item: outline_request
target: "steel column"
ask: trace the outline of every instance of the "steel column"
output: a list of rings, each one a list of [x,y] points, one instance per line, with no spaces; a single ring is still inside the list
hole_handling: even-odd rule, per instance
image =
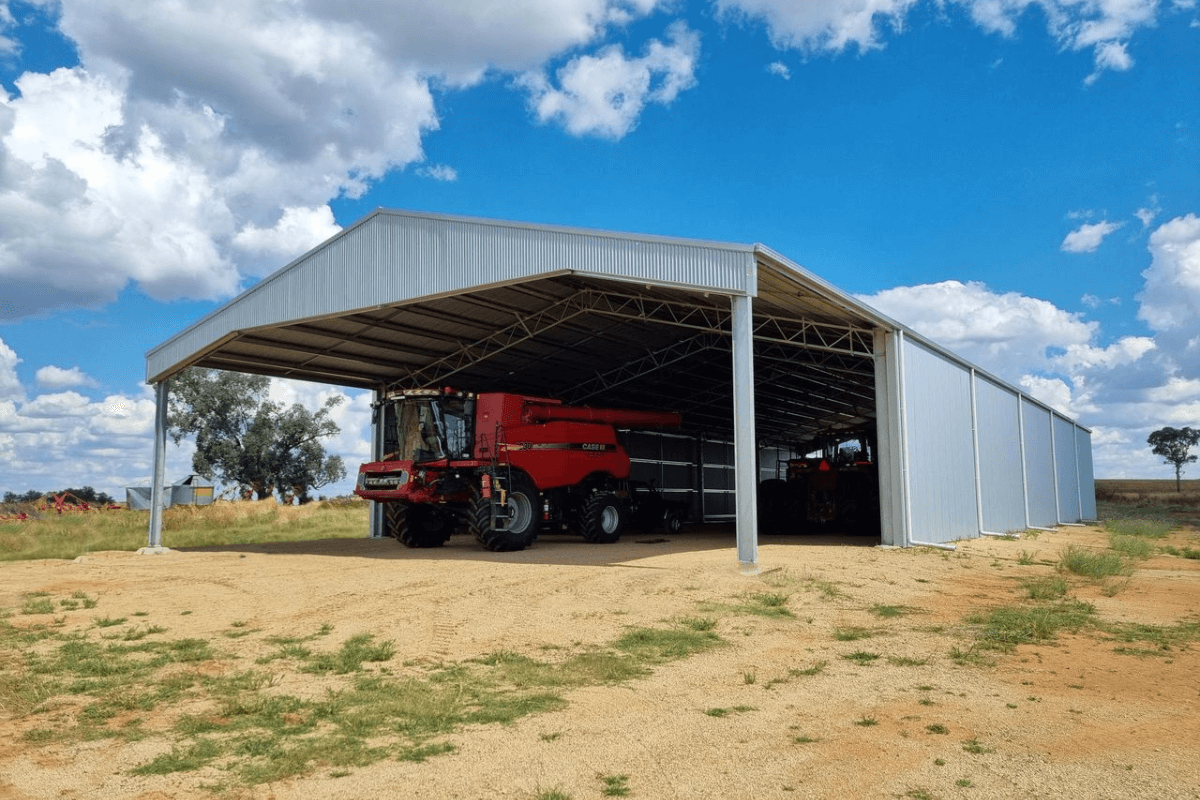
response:
[[[757,445],[755,431],[752,298],[748,296],[736,295],[731,298],[732,309],[731,326],[733,349],[734,448],[737,546],[739,562],[745,570],[757,570]]]
[[[169,379],[165,379],[155,385],[156,395],[156,406],[152,469],[151,510],[148,541],[149,548],[156,549],[162,547],[162,519],[168,408]]]
[[[384,452],[384,438],[385,432],[382,424],[383,408],[380,404],[384,396],[384,391],[377,389],[373,393],[371,431],[371,461],[377,462],[383,460]],[[369,504],[369,538],[383,538],[386,534],[384,522],[384,504],[371,500]]]

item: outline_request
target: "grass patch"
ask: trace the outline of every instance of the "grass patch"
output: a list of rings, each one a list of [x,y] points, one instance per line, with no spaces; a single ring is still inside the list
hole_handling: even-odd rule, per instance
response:
[[[300,671],[318,674],[344,674],[361,671],[365,661],[374,663],[389,661],[395,654],[395,643],[390,640],[376,642],[373,634],[364,633],[349,637],[336,652],[314,655],[304,665]]]
[[[258,501],[218,501],[209,506],[174,506],[164,510],[165,544],[172,548],[298,541],[333,538],[361,538],[367,525],[369,502],[320,502],[297,506],[283,506],[272,500]],[[145,545],[150,511],[106,510],[57,515],[50,514],[15,525],[0,525],[0,561],[39,559],[72,559],[91,552],[106,550],[134,551]]]
[[[789,675],[795,677],[800,677],[813,676],[822,673],[827,665],[827,661],[822,660],[815,662],[810,666],[803,668],[795,668],[789,669]]]
[[[966,752],[973,754],[986,754],[995,752],[995,749],[985,746],[975,738],[962,742],[962,749]]]
[[[1075,545],[1071,545],[1064,549],[1060,558],[1059,569],[1078,575],[1098,580],[1112,577],[1129,575],[1132,571],[1126,560],[1114,552],[1097,552]]]
[[[1056,600],[1065,596],[1069,589],[1067,581],[1059,576],[1042,576],[1022,580],[1021,584],[1028,599],[1043,601],[1048,600]]]
[[[878,725],[878,720],[873,716],[865,716],[857,720],[852,724],[862,727],[872,727]]]
[[[1157,539],[1165,538],[1171,533],[1172,525],[1168,520],[1151,518],[1123,517],[1104,520],[1104,527],[1111,535]]]
[[[1150,557],[1156,549],[1150,540],[1136,536],[1110,534],[1110,545],[1113,550],[1126,558],[1143,559]]]
[[[608,797],[619,797],[628,796],[630,792],[628,775],[600,775],[599,778],[602,784],[601,795]]]
[[[853,662],[861,666],[867,666],[882,656],[877,653],[873,653],[865,651],[856,651],[856,652],[848,654],[842,656],[842,658]]]
[[[1200,622],[1191,621],[1165,626],[1134,623],[1104,623],[1100,625],[1101,630],[1112,640],[1123,644],[1113,649],[1115,652],[1138,656],[1167,656],[1179,651],[1189,649],[1190,644],[1200,640]],[[1134,645],[1141,643],[1149,647],[1134,647],[1125,645]]]
[[[0,649],[13,667],[0,674],[0,704],[19,722],[63,701],[80,706],[78,713],[35,718],[19,735],[26,746],[50,746],[105,738],[142,739],[151,736],[171,736],[171,750],[131,769],[133,775],[184,773],[219,765],[225,789],[285,780],[314,772],[339,773],[385,759],[419,762],[456,750],[446,737],[469,725],[508,725],[523,717],[561,709],[567,705],[561,690],[628,680],[649,673],[649,666],[689,656],[720,643],[713,620],[681,620],[665,628],[632,628],[608,647],[582,649],[552,663],[505,651],[459,663],[429,668],[419,674],[395,675],[387,665],[396,652],[393,644],[364,633],[349,637],[334,652],[310,653],[306,645],[330,632],[328,625],[310,636],[278,637],[271,642],[288,655],[274,660],[272,673],[254,668],[215,674],[190,667],[199,662],[234,663],[203,639],[164,640],[149,621],[135,627],[129,641],[96,639],[102,629],[93,626],[77,634],[46,626],[18,630],[0,613]],[[279,691],[289,670],[323,675],[327,692],[322,696],[293,696]],[[168,720],[167,733],[151,733],[141,727],[141,718]],[[750,712],[751,706],[735,706],[730,713]]]
[[[914,610],[906,606],[900,605],[874,604],[868,610],[871,614],[884,619],[899,618],[915,612]]]
[[[857,626],[837,627],[834,632],[834,638],[838,641],[855,641],[872,637],[875,633],[871,629]]]
[[[924,666],[928,664],[930,660],[928,657],[924,658],[916,658],[900,656],[888,656],[886,659],[889,665],[901,667]]]
[[[1020,607],[1002,607],[968,616],[965,622],[975,627],[976,646],[982,649],[1009,652],[1019,645],[1053,640],[1060,630],[1076,631],[1092,622],[1095,609],[1091,604],[1076,600],[1067,600],[1059,603]]]
[[[755,707],[742,705],[731,707],[716,707],[707,709],[703,712],[707,715],[718,718],[723,718],[735,713],[746,713],[751,711],[758,710]]]

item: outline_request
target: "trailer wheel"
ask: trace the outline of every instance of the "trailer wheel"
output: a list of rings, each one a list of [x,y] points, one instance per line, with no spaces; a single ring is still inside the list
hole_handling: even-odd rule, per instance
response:
[[[682,529],[682,521],[678,512],[674,511],[667,511],[664,517],[663,524],[664,529],[670,533],[679,533]]]
[[[582,533],[585,541],[592,543],[614,543],[620,538],[628,518],[628,510],[616,495],[610,492],[603,491],[592,494],[585,503],[582,515]]]
[[[505,505],[501,506],[496,502],[497,498],[485,498],[477,493],[474,498],[469,521],[470,528],[478,542],[488,550],[496,552],[519,551],[531,545],[536,538],[539,527],[539,512],[541,507],[537,489],[528,478],[519,473],[514,473],[507,488]],[[493,524],[493,505],[495,505],[495,520]]]
[[[392,502],[385,505],[390,532],[400,543],[410,548],[423,548],[440,547],[449,539],[452,529],[446,518],[434,508],[426,504],[411,504],[400,502]]]

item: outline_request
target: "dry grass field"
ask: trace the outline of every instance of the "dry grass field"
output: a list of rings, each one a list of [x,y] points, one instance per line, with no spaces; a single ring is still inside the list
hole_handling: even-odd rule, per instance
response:
[[[1146,484],[1100,482],[1102,524],[959,542],[956,550],[879,548],[867,540],[838,537],[763,537],[757,575],[739,571],[729,528],[693,528],[679,535],[634,534],[609,547],[549,536],[524,553],[489,554],[459,536],[439,551],[406,550],[390,540],[343,538],[179,546],[161,556],[93,549],[76,558],[15,560],[0,565],[0,798],[233,798],[283,800],[319,798],[782,798],[1200,798],[1200,505]]]

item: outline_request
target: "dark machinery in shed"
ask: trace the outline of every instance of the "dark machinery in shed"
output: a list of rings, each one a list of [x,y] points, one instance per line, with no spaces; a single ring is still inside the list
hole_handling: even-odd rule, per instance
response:
[[[880,527],[878,469],[873,457],[873,439],[864,436],[853,439],[827,438],[817,455],[816,450],[804,457],[787,459],[780,462],[784,477],[762,481],[759,485],[758,505],[760,532],[776,534],[796,534],[831,532],[859,535],[879,535]],[[857,447],[845,447],[846,442],[857,441]]]

